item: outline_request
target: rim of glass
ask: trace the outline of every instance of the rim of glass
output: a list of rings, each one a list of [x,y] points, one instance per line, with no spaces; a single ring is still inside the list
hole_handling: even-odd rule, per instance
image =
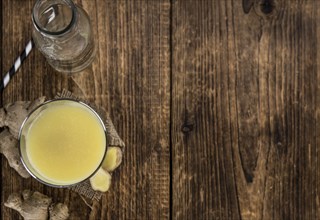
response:
[[[87,104],[81,101],[75,99],[69,98],[58,98],[46,101],[38,106],[30,112],[24,120],[21,126],[19,131],[18,142],[18,146],[20,159],[24,167],[30,175],[38,181],[44,184],[52,187],[61,188],[67,188],[72,186],[77,185],[89,179],[99,170],[102,165],[103,162],[106,155],[107,150],[108,146],[107,141],[106,127],[98,113],[91,107]],[[70,184],[62,185],[55,184],[51,183],[49,183],[43,180],[31,171],[28,166],[25,162],[22,155],[21,148],[21,137],[22,131],[26,123],[33,113],[40,108],[44,106],[53,102],[57,102],[58,101],[68,101],[75,102],[80,104],[89,110],[96,116],[103,128],[106,142],[105,147],[104,153],[101,161],[98,166],[94,171],[94,172],[84,179],[78,182]]]
[[[72,11],[72,18],[69,24],[63,29],[55,32],[49,31],[41,26],[40,24],[39,26],[39,21],[38,17],[40,16],[35,17],[37,9],[38,11],[42,1],[43,0],[37,0],[33,7],[32,12],[32,21],[36,29],[40,32],[44,33],[48,35],[57,36],[65,33],[69,31],[74,24],[76,20],[76,13],[77,9],[75,4],[74,4],[72,0],[63,0],[66,4],[66,5],[70,7]]]

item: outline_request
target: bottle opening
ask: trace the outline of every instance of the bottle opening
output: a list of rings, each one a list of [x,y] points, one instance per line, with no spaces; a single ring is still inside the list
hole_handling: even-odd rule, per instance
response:
[[[51,35],[58,35],[62,34],[66,32],[71,28],[75,21],[76,15],[75,17],[76,9],[74,3],[70,0],[38,0],[35,4],[33,11],[32,19],[35,26],[40,32]]]

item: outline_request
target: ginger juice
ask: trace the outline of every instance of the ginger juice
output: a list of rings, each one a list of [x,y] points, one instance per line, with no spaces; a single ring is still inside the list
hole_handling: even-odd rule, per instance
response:
[[[43,182],[51,185],[62,186],[70,185],[81,182],[91,176],[99,167],[104,157],[106,150],[106,141],[105,128],[100,118],[91,108],[84,104],[71,100],[55,100],[46,104],[39,110],[31,114],[22,127],[20,139],[20,151],[23,163],[32,175]],[[32,117],[33,114],[37,115]]]

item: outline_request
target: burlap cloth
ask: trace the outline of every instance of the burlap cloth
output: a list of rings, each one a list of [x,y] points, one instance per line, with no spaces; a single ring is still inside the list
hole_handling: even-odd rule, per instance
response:
[[[79,98],[74,95],[69,91],[65,90],[61,91],[63,92],[57,94],[54,98],[71,98],[85,103],[92,107],[99,115],[104,121],[106,129],[107,137],[107,145],[110,146],[118,146],[122,148],[122,151],[125,145],[115,129],[113,124],[107,112],[102,108],[100,108],[93,104]],[[87,180],[70,188],[72,190],[88,198],[93,200],[94,199],[99,201],[103,193],[92,189],[89,180]]]

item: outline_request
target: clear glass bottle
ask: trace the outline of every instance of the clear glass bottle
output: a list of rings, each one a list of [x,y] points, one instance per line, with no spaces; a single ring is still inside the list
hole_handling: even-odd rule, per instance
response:
[[[33,8],[32,16],[33,26],[32,34],[35,45],[46,58],[49,64],[58,71],[72,73],[81,71],[91,64],[95,55],[95,47],[91,24],[87,13],[80,7],[76,5],[70,0],[37,0]]]

